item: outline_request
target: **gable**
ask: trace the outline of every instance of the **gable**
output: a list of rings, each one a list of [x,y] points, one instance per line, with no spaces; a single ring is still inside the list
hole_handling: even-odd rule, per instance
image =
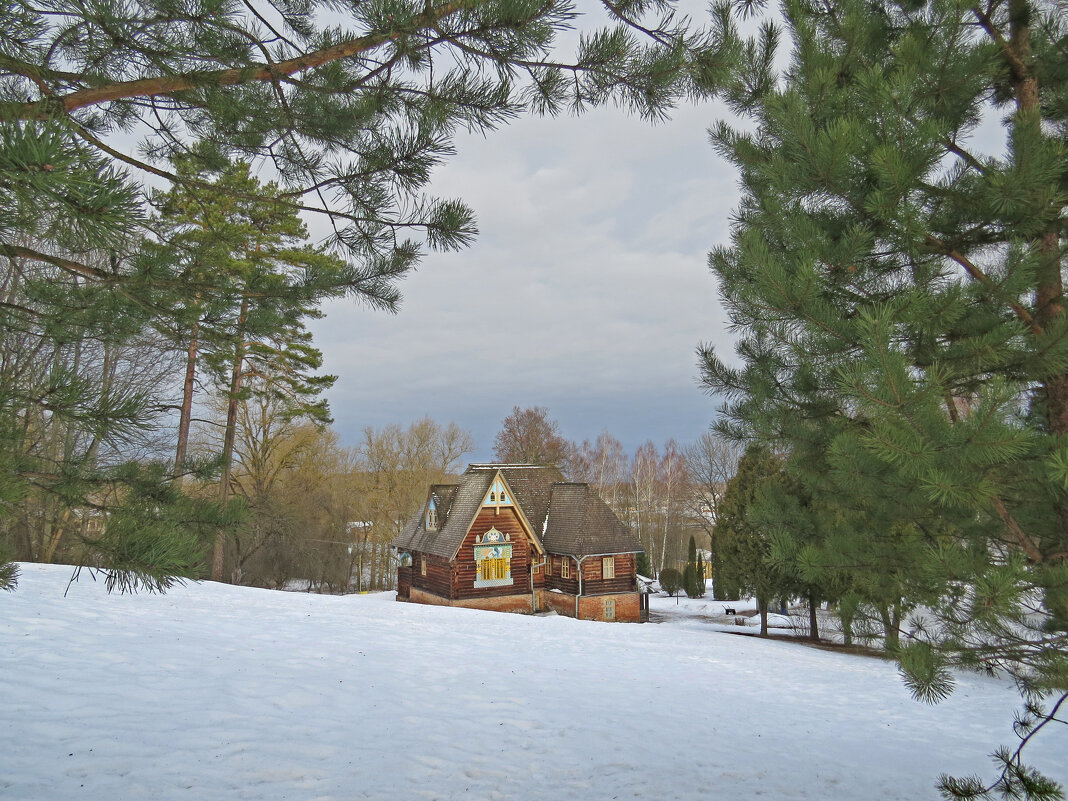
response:
[[[645,551],[629,527],[625,526],[587,484],[567,483],[559,470],[550,466],[477,464],[469,466],[456,485],[437,485],[431,488],[423,507],[391,544],[399,550],[420,552],[454,560],[471,532],[477,527],[482,535],[491,525],[478,522],[483,516],[512,515],[537,552],[544,554],[546,550],[568,555],[633,553]],[[431,503],[438,521],[437,531],[427,526]]]

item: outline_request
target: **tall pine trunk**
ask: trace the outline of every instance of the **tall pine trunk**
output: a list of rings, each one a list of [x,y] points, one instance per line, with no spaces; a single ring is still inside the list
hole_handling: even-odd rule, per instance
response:
[[[1009,58],[1017,109],[1017,126],[1028,126],[1036,137],[1041,136],[1042,114],[1040,103],[1038,79],[1034,72],[1031,42],[1030,19],[1033,9],[1031,3],[1026,0],[1009,0],[1010,27],[1009,50],[1016,58]],[[1063,283],[1061,265],[1060,226],[1062,221],[1058,218],[1052,222],[1038,244],[1039,255],[1035,301],[1035,323],[1043,331],[1054,325],[1064,312]],[[1062,374],[1047,377],[1044,383],[1047,422],[1051,433],[1058,436],[1068,433],[1068,375]],[[1060,555],[1068,554],[1068,502],[1062,499],[1058,504],[1057,512],[1060,523],[1060,541],[1052,550]]]
[[[191,422],[192,402],[199,345],[199,321],[193,323],[188,349],[182,399],[180,411],[174,469],[174,476],[181,483],[184,474],[183,465],[187,457],[188,441]]]
[[[229,500],[232,463],[236,434],[238,406],[243,372],[245,327],[248,311],[248,299],[243,297],[241,304],[238,320],[229,394],[227,405],[227,417],[224,438],[222,460],[222,472],[218,497],[223,505]],[[224,566],[224,536],[221,530],[216,535],[214,547],[211,578],[215,581],[222,581]]]
[[[818,618],[817,614],[818,602],[816,595],[810,592],[808,599],[809,615],[810,635],[812,639],[818,642],[820,641],[820,637],[818,625]]]
[[[889,652],[894,652],[899,648],[900,642],[901,604],[899,599],[897,603],[877,606],[884,629],[884,648]]]

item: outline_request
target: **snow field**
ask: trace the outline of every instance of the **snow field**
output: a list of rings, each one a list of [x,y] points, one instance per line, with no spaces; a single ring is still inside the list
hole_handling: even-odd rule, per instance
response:
[[[177,588],[165,595],[111,596],[85,576],[64,595],[70,568],[27,564],[17,592],[0,596],[0,798],[24,801],[66,799],[499,799],[571,801],[725,799],[934,799],[938,773],[992,775],[988,755],[998,744],[1016,744],[1010,725],[1019,700],[1010,682],[979,675],[962,675],[955,695],[934,708],[911,700],[891,662],[723,633],[678,613],[660,625],[607,624],[395,603],[392,593],[339,597],[274,592],[207,583]],[[1028,748],[1028,759],[1063,784],[1068,782],[1068,735],[1054,730]],[[653,598],[654,613],[674,600]]]

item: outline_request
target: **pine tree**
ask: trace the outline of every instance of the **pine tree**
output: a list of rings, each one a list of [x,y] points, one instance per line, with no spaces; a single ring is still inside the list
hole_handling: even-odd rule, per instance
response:
[[[934,700],[952,689],[947,664],[1007,668],[1029,692],[1068,694],[1068,325],[1063,298],[1068,171],[1066,18],[1059,3],[997,0],[982,7],[946,0],[917,4],[789,0],[785,11],[794,57],[781,77],[772,70],[781,30],[770,24],[750,47],[738,39],[725,9],[719,21],[724,38],[735,37],[737,76],[727,99],[755,124],[745,132],[720,124],[713,136],[716,148],[740,168],[745,191],[730,245],[710,255],[733,321],[744,333],[738,349],[745,364],[736,370],[705,348],[703,373],[709,388],[726,397],[724,431],[756,438],[788,454],[806,493],[837,521],[819,547],[809,551],[812,575],[846,564],[868,544],[892,559],[884,576],[865,568],[856,587],[842,587],[852,604],[858,593],[910,601],[938,598],[939,623],[901,654],[902,666],[916,695]],[[1041,781],[1024,780],[1017,752],[991,790],[1048,798]],[[1007,146],[997,153],[983,152],[978,141],[982,121],[1004,119]],[[945,780],[943,790],[959,797],[980,797],[984,786]],[[1024,614],[1027,598],[1042,598],[1037,617]]]
[[[185,186],[198,180],[166,166],[194,152],[210,164],[240,159],[270,162],[292,210],[325,213],[334,225],[332,240],[369,279],[387,286],[416,265],[424,248],[449,249],[465,246],[476,232],[472,213],[461,201],[426,198],[422,193],[433,169],[450,154],[455,130],[490,131],[526,110],[548,115],[616,101],[651,119],[661,118],[681,99],[707,93],[715,67],[713,41],[674,15],[670,2],[610,4],[614,27],[582,36],[572,63],[549,56],[558,35],[570,28],[576,12],[569,3],[547,5],[519,0],[474,0],[470,2],[270,2],[253,9],[216,0],[85,5],[61,0],[44,10],[19,1],[0,8],[4,55],[0,63],[0,187],[31,200],[0,222],[0,254],[54,263],[97,280],[105,279],[60,243],[65,233],[54,229],[28,243],[23,234],[64,216],[102,241],[141,222],[143,194],[137,174]],[[132,130],[145,138],[137,156],[113,135]],[[145,275],[131,270],[107,279],[138,284]]]
[[[790,589],[786,574],[771,557],[772,530],[760,516],[760,505],[764,492],[780,479],[782,466],[780,458],[759,447],[748,448],[739,463],[737,474],[728,484],[719,512],[715,533],[720,563],[717,567],[717,576],[723,575],[726,586],[740,594],[747,593],[756,599],[760,616],[760,633],[767,636],[769,604],[773,598],[788,595]]]
[[[186,353],[186,369],[174,469],[180,472],[188,438],[193,382],[198,360],[203,357],[216,389],[227,397],[221,460],[220,501],[225,503],[229,497],[239,401],[252,393],[268,393],[284,405],[286,414],[323,424],[329,421],[326,404],[318,396],[333,383],[333,377],[313,375],[321,363],[321,353],[313,347],[304,320],[320,316],[319,305],[326,299],[357,293],[372,301],[389,302],[363,286],[361,277],[343,261],[305,243],[308,231],[292,208],[278,199],[279,188],[274,184],[261,185],[243,161],[224,166],[215,176],[197,172],[204,185],[176,187],[154,200],[162,211],[156,227],[164,236],[165,245],[182,256],[183,273],[195,282],[214,283],[211,294],[199,293],[177,318],[189,329],[175,331]],[[212,579],[223,579],[223,540],[216,538],[212,566]]]

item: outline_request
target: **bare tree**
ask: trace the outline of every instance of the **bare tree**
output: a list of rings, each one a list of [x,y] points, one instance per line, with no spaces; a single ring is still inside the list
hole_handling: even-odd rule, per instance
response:
[[[573,480],[589,483],[617,514],[623,517],[628,501],[626,489],[628,461],[621,442],[606,430],[601,432],[592,444],[588,439],[573,449],[570,475]]]
[[[654,443],[650,440],[642,444],[636,451],[631,463],[631,487],[633,495],[633,506],[631,520],[640,541],[646,549],[651,565],[662,567],[663,558],[655,534],[654,514],[658,501],[658,475],[659,453]]]
[[[568,472],[572,455],[572,445],[560,435],[558,422],[550,419],[548,409],[538,406],[522,409],[515,405],[511,414],[503,420],[501,429],[494,439],[494,453],[497,461],[511,463],[550,464]]]
[[[670,439],[665,443],[662,457],[658,465],[658,477],[660,494],[656,517],[661,539],[661,569],[668,565],[668,561],[681,562],[685,546],[689,538],[689,529],[686,511],[690,497],[690,488],[683,453],[675,439]]]
[[[354,450],[359,500],[357,516],[352,519],[352,537],[357,551],[354,555],[357,586],[380,589],[392,586],[393,574],[388,544],[419,509],[430,485],[442,482],[457,471],[463,457],[476,448],[470,434],[452,423],[442,426],[427,417],[405,428],[392,424],[380,430],[365,428],[363,442]]]
[[[727,484],[736,473],[743,450],[739,445],[707,430],[697,441],[684,450],[686,468],[692,489],[690,500],[690,511],[695,522],[707,535],[711,546],[717,511],[724,495]]]

